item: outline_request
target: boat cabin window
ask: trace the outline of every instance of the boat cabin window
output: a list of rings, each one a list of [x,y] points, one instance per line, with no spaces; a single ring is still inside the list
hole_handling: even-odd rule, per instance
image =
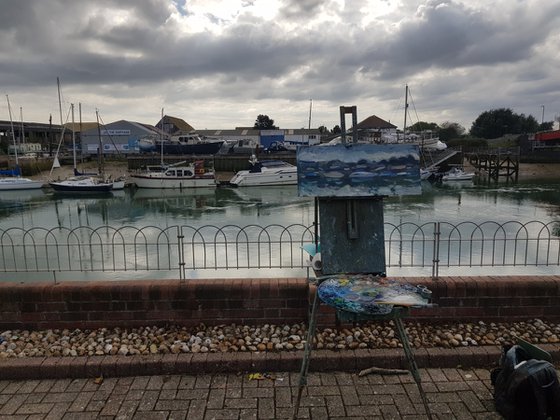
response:
[[[187,177],[193,176],[193,173],[189,170],[185,170],[184,172],[184,176],[189,176]]]
[[[167,176],[173,176],[171,177],[175,176],[175,170],[168,170],[166,173]]]
[[[176,172],[176,176],[181,177],[183,176],[183,171],[181,170],[177,170]]]

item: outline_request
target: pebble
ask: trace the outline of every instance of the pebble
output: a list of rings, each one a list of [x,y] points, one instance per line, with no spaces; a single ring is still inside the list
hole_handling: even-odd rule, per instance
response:
[[[282,352],[303,350],[307,339],[307,326],[302,324],[280,325],[268,324],[257,326],[229,324],[214,326],[201,325],[191,328],[179,326],[159,327],[143,327],[128,329],[123,328],[87,330],[52,329],[39,331],[7,330],[0,333],[0,359],[28,357],[62,357],[118,355],[123,356],[136,355],[223,352]],[[516,336],[536,344],[560,343],[560,324],[549,323],[539,319],[529,321],[509,323],[486,323],[481,321],[469,323],[445,324],[433,324],[404,321],[411,346],[416,348],[439,347],[448,348],[512,344]],[[402,347],[393,321],[381,323],[368,323],[357,327],[337,329],[333,328],[317,329],[314,341],[316,348],[337,351],[372,348],[395,348]]]

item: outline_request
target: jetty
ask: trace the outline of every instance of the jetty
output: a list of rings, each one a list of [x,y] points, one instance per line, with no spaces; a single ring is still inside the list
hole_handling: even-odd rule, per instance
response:
[[[500,177],[513,178],[517,181],[519,174],[520,153],[519,148],[507,149],[489,149],[466,153],[466,157],[471,165],[480,171],[483,171],[488,174],[489,178],[497,180]]]

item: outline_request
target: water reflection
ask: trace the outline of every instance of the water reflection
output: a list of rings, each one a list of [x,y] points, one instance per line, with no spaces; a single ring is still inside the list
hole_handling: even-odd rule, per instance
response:
[[[47,228],[108,225],[116,227],[127,225],[138,227],[151,225],[163,227],[174,225],[219,225],[234,224],[242,226],[253,224],[263,225],[276,224],[288,225],[293,223],[312,224],[314,219],[313,198],[298,197],[296,186],[275,187],[186,189],[182,190],[132,189],[114,192],[109,196],[100,197],[84,196],[61,196],[49,190],[17,191],[1,192],[0,197],[0,222],[3,227],[15,227],[30,228],[36,226]],[[547,221],[557,220],[560,215],[560,182],[530,182],[485,184],[471,181],[467,183],[445,183],[433,184],[422,181],[422,194],[417,196],[389,197],[384,200],[384,217],[386,222],[397,223],[404,221],[419,223],[435,221],[470,221],[477,222],[491,220],[501,222],[512,220],[523,222],[534,220]]]

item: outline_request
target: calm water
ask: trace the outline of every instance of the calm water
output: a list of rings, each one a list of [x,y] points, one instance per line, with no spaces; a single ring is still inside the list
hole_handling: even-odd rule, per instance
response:
[[[0,227],[45,228],[89,226],[96,227],[105,225],[142,227],[149,226],[164,227],[178,225],[200,226],[207,225],[223,226],[229,224],[244,226],[251,224],[264,226],[272,224],[286,225],[295,224],[312,225],[314,217],[313,199],[298,197],[296,187],[257,188],[188,190],[182,192],[132,189],[113,193],[109,196],[87,197],[69,197],[57,195],[50,190],[7,192],[0,193]],[[545,222],[560,220],[560,181],[542,180],[525,181],[517,183],[487,183],[476,181],[467,183],[459,182],[443,184],[422,183],[423,195],[384,199],[384,216],[386,222],[397,223],[409,221],[419,224],[436,221],[448,221],[454,223],[465,221],[480,222],[489,221],[504,222],[514,220],[524,223],[535,220]],[[92,276],[99,279],[100,273],[85,273],[85,277]],[[0,272],[0,280],[13,276]],[[146,278],[154,278],[153,273],[147,273]]]

